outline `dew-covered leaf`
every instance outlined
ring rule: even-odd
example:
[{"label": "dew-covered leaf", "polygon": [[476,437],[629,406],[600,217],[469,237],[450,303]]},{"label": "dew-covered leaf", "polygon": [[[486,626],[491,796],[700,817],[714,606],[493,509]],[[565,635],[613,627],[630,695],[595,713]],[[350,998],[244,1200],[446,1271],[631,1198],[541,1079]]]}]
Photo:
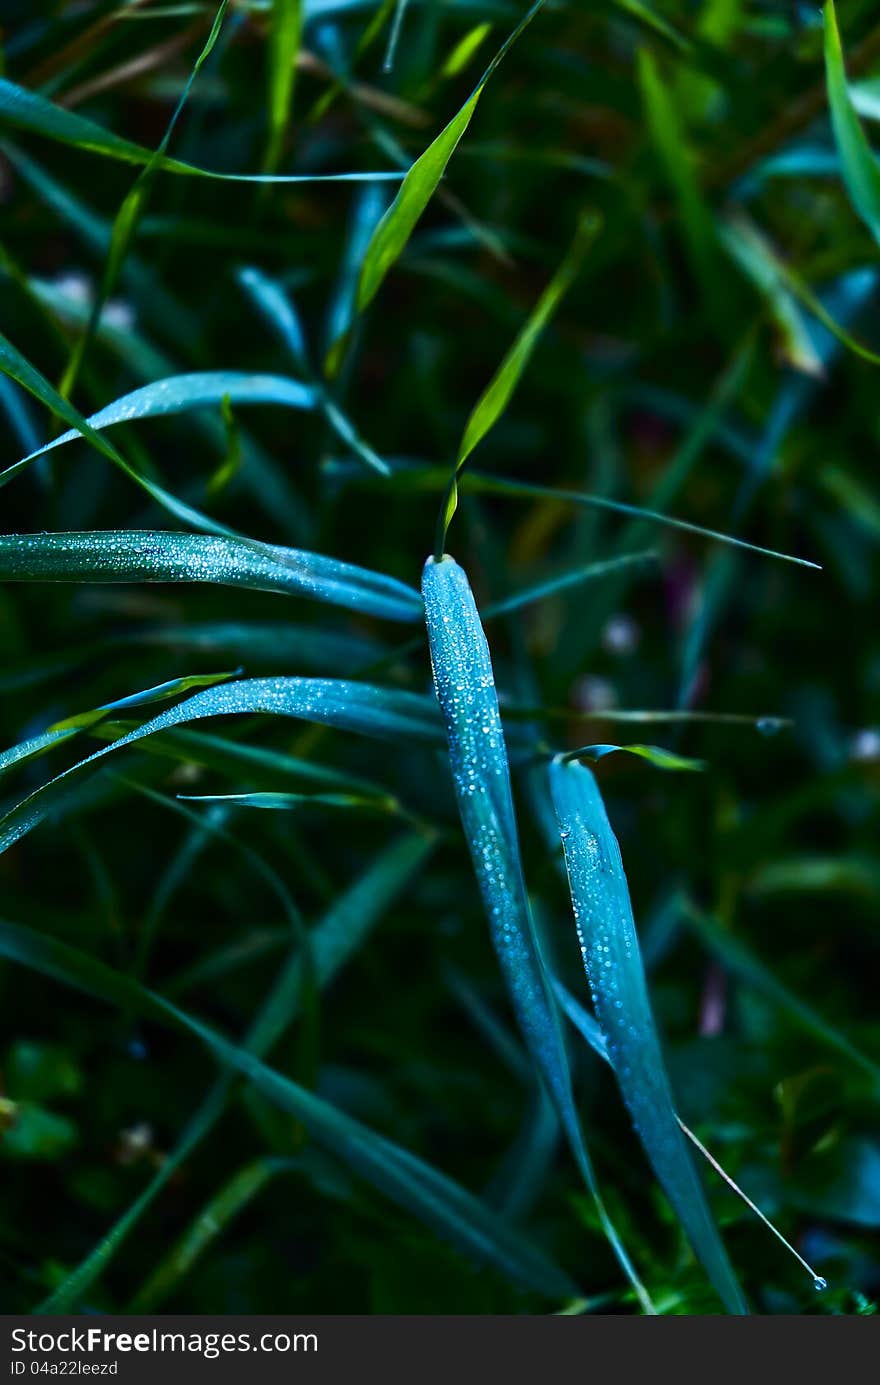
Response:
[{"label": "dew-covered leaf", "polygon": [[345,607],[366,614],[397,621],[414,621],[422,614],[419,593],[395,579],[320,555],[244,539],[205,534],[122,530],[0,536],[0,581],[96,582],[101,583],[166,582],[200,582],[296,595]]},{"label": "dew-covered leaf", "polygon": [[565,856],[575,920],[596,1013],[620,1089],[649,1160],[723,1303],[732,1314],[748,1311],[678,1125],[649,997],[623,864],[594,776],[582,765],[556,760],[549,766],[550,784]]}]

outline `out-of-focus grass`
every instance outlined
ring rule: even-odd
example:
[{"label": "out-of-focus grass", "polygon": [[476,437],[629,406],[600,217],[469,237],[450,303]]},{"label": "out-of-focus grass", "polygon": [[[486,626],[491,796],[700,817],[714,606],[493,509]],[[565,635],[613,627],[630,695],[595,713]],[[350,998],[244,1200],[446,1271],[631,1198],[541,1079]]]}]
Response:
[{"label": "out-of-focus grass", "polygon": [[[546,777],[548,754],[661,741],[668,767],[704,763],[699,773],[660,773],[664,755],[602,757],[595,770],[623,855],[676,1110],[829,1284],[822,1294],[711,1171],[705,1185],[735,1273],[756,1312],[867,1313],[880,1289],[877,956],[880,645],[877,632],[877,107],[880,31],[867,0],[825,9],[728,3],[541,7],[482,85],[482,74],[527,11],[506,3],[408,4],[392,43],[395,5],[309,4],[231,3],[210,43],[217,5],[7,3],[0,94],[3,534],[111,530],[85,560],[53,539],[2,543],[0,595],[3,838],[0,1000],[0,1288],[4,1305],[177,1311],[547,1311],[580,1300],[639,1311],[518,1045],[458,819],[415,590],[441,514],[486,622],[510,756],[522,860],[544,965],[587,1003]],[[569,1051],[579,1115],[608,1213],[659,1312],[714,1312],[718,1303],[643,1155],[606,1064],[574,1040]],[[158,733],[26,799],[170,697],[241,667],[245,680],[194,694],[199,706],[240,714],[189,725],[171,708]],[[552,285],[583,215],[600,228],[558,302]],[[220,1038],[165,1027],[144,986]],[[470,446],[455,513],[442,503],[455,463]],[[308,674],[391,690],[343,694]],[[79,975],[111,1008],[62,984]],[[155,539],[163,527],[217,536]]]}]

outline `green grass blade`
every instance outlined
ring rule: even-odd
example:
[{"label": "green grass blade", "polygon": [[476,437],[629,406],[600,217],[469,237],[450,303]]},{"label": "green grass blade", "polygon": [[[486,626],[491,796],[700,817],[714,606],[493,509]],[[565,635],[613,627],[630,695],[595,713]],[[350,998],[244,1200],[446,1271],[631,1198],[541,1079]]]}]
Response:
[{"label": "green grass blade", "polygon": [[159,995],[129,980],[88,954],[22,926],[0,920],[0,954],[97,998],[196,1037],[218,1062],[249,1080],[268,1100],[301,1121],[315,1141],[394,1202],[409,1211],[469,1255],[495,1266],[504,1274],[549,1297],[565,1297],[576,1291],[570,1279],[536,1248],[507,1225],[474,1196],[428,1164],[269,1067],[244,1048],[233,1043]]},{"label": "green grass blade", "polygon": [[854,209],[876,239],[880,243],[880,168],[859,121],[847,83],[841,42],[833,0],[827,0],[824,7],[826,76],[832,127],[841,163],[842,176]]},{"label": "green grass blade", "polygon": [[493,377],[474,407],[465,426],[448,491],[441,509],[435,547],[435,558],[439,558],[444,549],[448,529],[458,503],[458,477],[469,456],[505,411],[542,333],[575,280],[600,227],[599,219],[594,213],[588,213],[583,216],[567,253]]},{"label": "green grass blade", "polygon": [[77,782],[109,754],[161,732],[207,717],[260,713],[289,716],[383,738],[437,744],[443,737],[435,706],[427,697],[341,680],[301,678],[246,679],[200,692],[162,713],[63,772],[6,812],[0,820],[0,852],[6,849],[41,822],[49,812]]},{"label": "green grass blade", "polygon": [[634,743],[625,745],[605,744],[596,744],[582,747],[559,756],[562,763],[583,759],[588,759],[596,762],[610,754],[622,752],[636,756],[663,770],[693,772],[705,769],[704,761],[680,755],[658,746]]},{"label": "green grass blade", "polygon": [[589,564],[561,574],[557,577],[530,587],[481,609],[480,615],[483,622],[524,608],[558,593],[605,576],[656,562],[658,555],[653,549],[640,552],[622,555],[616,558]]},{"label": "green grass blade", "polygon": [[597,1015],[620,1089],[647,1155],[713,1285],[730,1313],[746,1313],[747,1306],[712,1218],[701,1185],[679,1129],[651,1008],[620,851],[593,775],[582,766],[557,760],[550,765],[550,784],[565,855],[575,921]]},{"label": "green grass blade", "polygon": [[303,24],[304,0],[271,0],[271,26],[269,42],[269,84],[268,95],[269,135],[263,170],[269,174],[275,173],[281,158],[294,92],[297,56],[299,51]]},{"label": "green grass blade", "polygon": [[499,962],[525,1042],[553,1100],[581,1172],[595,1200],[604,1230],[626,1275],[635,1288],[646,1311],[654,1310],[601,1201],[574,1102],[569,1068],[556,1007],[541,956],[523,877],[507,756],[489,650],[465,572],[452,558],[446,556],[439,562],[429,557],[423,572],[423,592],[435,688],[446,728],[451,772],[463,826]]},{"label": "green grass blade", "polygon": [[239,538],[160,531],[120,531],[0,536],[0,581],[113,582],[201,582],[295,595],[338,605],[381,618],[406,622],[418,619],[423,605],[417,592],[397,580],[325,556]]},{"label": "green grass blade", "polygon": [[[94,122],[65,109],[6,79],[0,78],[0,126],[5,124],[78,149],[136,165],[147,165],[154,159],[155,151],[118,136]],[[402,175],[393,171],[378,171],[292,175],[224,173],[210,170],[163,155],[157,165],[162,172],[224,182],[252,184],[302,184],[336,182],[399,181]]]},{"label": "green grass blade", "polygon": [[361,268],[357,293],[357,311],[362,312],[374,298],[387,274],[402,253],[417,223],[432,197],[459,142],[466,130],[487,82],[506,53],[541,7],[545,0],[538,0],[530,8],[492,61],[469,98],[452,119],[408,171],[392,204],[379,223],[370,240]]}]

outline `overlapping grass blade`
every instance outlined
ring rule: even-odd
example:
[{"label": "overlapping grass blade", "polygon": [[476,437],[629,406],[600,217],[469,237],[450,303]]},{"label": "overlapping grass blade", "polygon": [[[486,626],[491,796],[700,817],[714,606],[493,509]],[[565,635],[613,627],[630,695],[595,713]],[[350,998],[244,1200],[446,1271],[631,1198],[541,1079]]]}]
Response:
[{"label": "overlapping grass blade", "polygon": [[9,810],[0,820],[0,851],[4,850],[40,823],[48,813],[83,776],[93,771],[107,755],[151,736],[202,718],[256,713],[289,716],[382,738],[432,744],[442,743],[442,729],[433,701],[415,694],[340,680],[284,677],[244,680],[200,692],[167,710],[55,777]]},{"label": "overlapping grass blade", "polygon": [[435,544],[435,558],[439,558],[443,551],[449,526],[458,502],[458,478],[470,455],[503,414],[531,357],[539,337],[577,276],[601,223],[594,213],[587,213],[582,218],[568,251],[523,327],[473,409],[464,428],[447,494],[441,508]]},{"label": "overlapping grass blade", "polygon": [[[136,165],[148,165],[154,156],[154,151],[117,135],[92,121],[57,105],[38,94],[0,77],[0,126],[5,124],[78,149]],[[302,184],[332,182],[399,181],[402,175],[393,171],[372,171],[329,174],[298,174],[294,175],[233,173],[212,171],[165,155],[159,160],[158,167],[162,172],[224,182],[252,184]]]},{"label": "overlapping grass blade", "polygon": [[464,831],[490,927],[491,936],[518,1021],[530,1053],[553,1100],[577,1163],[594,1198],[606,1236],[647,1312],[654,1309],[602,1204],[575,1106],[568,1062],[556,1009],[529,906],[521,864],[508,761],[489,651],[466,574],[453,559],[445,555],[441,561],[429,558],[423,571],[423,592],[435,688],[446,728],[452,776]]},{"label": "overlapping grass blade", "polygon": [[594,1005],[618,1084],[646,1153],[712,1283],[729,1312],[744,1314],[748,1309],[709,1210],[703,1190],[679,1129],[650,1003],[621,855],[593,774],[581,765],[556,759],[549,768],[550,784],[564,850],[575,920]]},{"label": "overlapping grass blade", "polygon": [[[248,1079],[269,1101],[297,1117],[316,1142],[383,1193],[468,1254],[489,1263],[514,1280],[550,1297],[567,1297],[577,1290],[567,1275],[542,1253],[459,1185],[413,1155],[261,1062],[254,1054],[230,1041],[154,992],[140,986],[85,953],[19,925],[0,921],[0,954],[106,1002],[195,1037],[220,1064]],[[44,1306],[58,1312],[57,1298]]]},{"label": "overlapping grass blade", "polygon": [[418,593],[398,580],[327,557],[250,540],[206,534],[122,530],[0,536],[0,581],[113,582],[202,582],[296,595],[341,606],[384,619],[407,622],[418,619],[423,608]]},{"label": "overlapping grass blade", "polygon": [[826,76],[832,126],[840,158],[842,176],[854,209],[880,243],[880,168],[859,121],[847,82],[841,42],[833,0],[826,0],[824,7]]},{"label": "overlapping grass blade", "polygon": [[357,311],[362,312],[374,298],[387,274],[402,253],[416,224],[427,206],[441,179],[459,141],[466,131],[486,84],[509,49],[541,7],[545,0],[536,0],[491,62],[467,101],[408,171],[392,204],[379,223],[370,240],[361,267],[357,293]]}]

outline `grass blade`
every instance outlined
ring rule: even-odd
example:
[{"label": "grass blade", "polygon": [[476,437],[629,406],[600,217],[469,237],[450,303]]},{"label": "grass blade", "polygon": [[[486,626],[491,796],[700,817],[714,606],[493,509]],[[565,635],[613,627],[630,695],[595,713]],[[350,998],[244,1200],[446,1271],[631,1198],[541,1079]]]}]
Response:
[{"label": "grass blade", "polygon": [[230,1041],[154,992],[140,986],[88,954],[19,925],[0,920],[0,954],[106,1002],[195,1037],[224,1066],[248,1079],[267,1099],[302,1122],[315,1141],[383,1193],[468,1254],[493,1265],[512,1279],[550,1297],[566,1297],[577,1291],[569,1278],[553,1262],[495,1215],[473,1195],[423,1161],[261,1062],[254,1054]]},{"label": "grass blade", "polygon": [[269,43],[269,136],[263,170],[269,174],[274,174],[280,161],[292,103],[295,80],[297,55],[299,51],[303,21],[303,0],[271,0],[271,27]]},{"label": "grass blade", "polygon": [[568,752],[558,757],[562,763],[583,759],[589,759],[596,762],[608,755],[619,752],[627,753],[644,759],[661,770],[693,772],[705,769],[705,761],[680,755],[658,746],[634,743],[625,745],[605,744],[590,745]]},{"label": "grass blade", "polygon": [[488,646],[466,575],[453,559],[446,556],[439,562],[429,557],[423,572],[423,591],[435,689],[447,731],[451,772],[463,826],[489,923],[491,936],[518,1021],[530,1053],[554,1103],[580,1169],[595,1201],[605,1232],[623,1270],[649,1313],[654,1309],[602,1204],[576,1110],[569,1068],[556,1007],[544,966],[523,879],[507,756]]},{"label": "grass blade", "polygon": [[325,556],[239,538],[160,531],[120,531],[0,536],[0,581],[113,582],[201,582],[295,595],[338,605],[381,618],[404,622],[418,619],[423,607],[418,593],[397,580]]},{"label": "grass blade", "polygon": [[[148,165],[156,152],[137,143],[120,137],[96,123],[61,107],[6,79],[0,78],[0,125],[6,124],[78,149],[136,165]],[[259,184],[300,184],[334,182],[398,181],[402,175],[393,171],[290,175],[225,173],[210,170],[163,155],[158,162],[158,168],[163,172],[224,182]]]},{"label": "grass blade", "polygon": [[880,243],[880,169],[859,121],[847,82],[841,42],[833,0],[827,0],[824,7],[826,76],[832,127],[840,158],[842,176],[854,209],[876,239]]},{"label": "grass blade", "polygon": [[507,52],[541,7],[545,0],[536,0],[508,38],[482,76],[478,85],[458,112],[412,166],[406,175],[391,206],[380,221],[370,240],[361,268],[357,293],[357,311],[362,312],[374,298],[387,274],[402,253],[417,223],[432,197],[459,142],[466,130],[487,82]]},{"label": "grass blade", "polygon": [[713,1285],[729,1312],[739,1314],[749,1312],[711,1215],[701,1185],[679,1129],[651,1008],[620,851],[593,775],[582,766],[557,760],[550,765],[550,784],[565,855],[575,921],[597,1015],[617,1080],[643,1147]]},{"label": "grass blade", "polygon": [[599,231],[600,223],[596,214],[588,213],[583,216],[567,253],[493,377],[475,405],[465,426],[447,494],[441,507],[435,546],[435,558],[439,559],[444,549],[448,529],[458,503],[458,477],[471,453],[503,414],[530,359],[539,337],[579,273],[587,253]]}]

